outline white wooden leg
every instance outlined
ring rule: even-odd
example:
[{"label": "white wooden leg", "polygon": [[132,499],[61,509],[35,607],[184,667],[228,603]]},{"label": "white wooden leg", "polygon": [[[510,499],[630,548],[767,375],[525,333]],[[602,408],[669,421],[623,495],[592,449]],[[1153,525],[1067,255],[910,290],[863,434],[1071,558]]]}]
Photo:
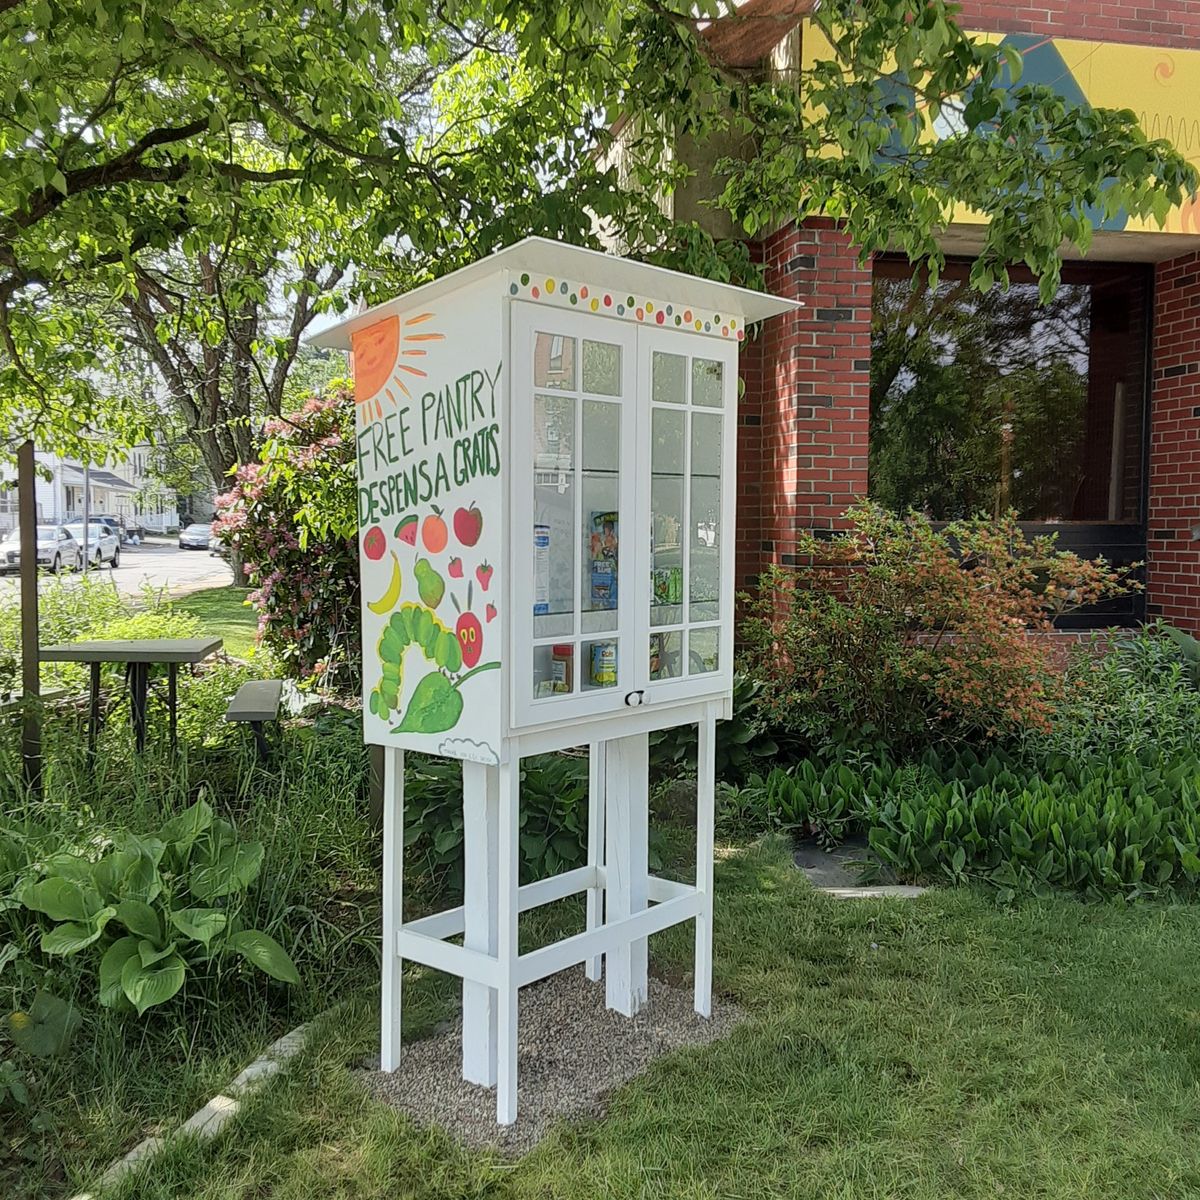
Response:
[{"label": "white wooden leg", "polygon": [[699,722],[698,739],[697,790],[696,887],[702,898],[702,908],[696,918],[695,935],[694,991],[694,1011],[707,1018],[711,1015],[713,880],[715,782],[715,720],[709,715]]},{"label": "white wooden leg", "polygon": [[[600,867],[604,865],[606,751],[604,742],[594,742],[589,747],[589,776],[587,862],[588,867]],[[593,930],[604,923],[604,889],[599,886],[587,889],[586,904],[586,930]],[[602,974],[603,956],[597,956],[585,962],[585,975],[590,980],[599,980]]]},{"label": "white wooden leg", "polygon": [[382,877],[383,906],[381,1024],[381,1069],[389,1073],[399,1066],[401,1046],[402,961],[397,952],[397,934],[403,919],[404,773],[404,751],[388,747],[384,753],[383,814],[383,854]]},{"label": "white wooden leg", "polygon": [[[497,881],[499,781],[498,769],[463,761],[464,863],[464,947],[496,957],[498,937],[496,897]],[[462,987],[463,1033],[462,1056],[463,1079],[489,1087],[496,1084],[497,1003],[495,990],[483,984],[464,980]]]},{"label": "white wooden leg", "polygon": [[[648,900],[648,734],[639,734],[606,741],[605,770],[606,922],[611,924],[646,908]],[[643,938],[624,945],[605,955],[606,1006],[627,1016],[636,1015],[647,998],[647,940]]]},{"label": "white wooden leg", "polygon": [[514,759],[498,767],[498,836],[497,939],[500,980],[497,999],[497,1123],[503,1125],[513,1124],[517,1115],[518,1017],[518,989],[516,983],[516,962],[518,953],[519,817],[519,760]]}]

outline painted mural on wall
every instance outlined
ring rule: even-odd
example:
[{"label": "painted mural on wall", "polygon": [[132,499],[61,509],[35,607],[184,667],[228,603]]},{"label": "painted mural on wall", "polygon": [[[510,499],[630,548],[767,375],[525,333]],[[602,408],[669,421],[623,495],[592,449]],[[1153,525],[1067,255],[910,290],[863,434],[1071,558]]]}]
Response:
[{"label": "painted mural on wall", "polygon": [[449,297],[436,308],[386,317],[352,335],[357,421],[358,508],[363,607],[364,685],[364,734],[366,741],[489,763],[497,762],[500,739],[501,638],[498,617],[501,492],[501,382],[503,367],[494,297],[468,296],[457,308]]},{"label": "painted mural on wall", "polygon": [[[1180,49],[1032,35],[971,32],[982,41],[1009,44],[1021,52],[1025,66],[1019,84],[1041,84],[1055,91],[1068,103],[1088,110],[1091,106],[1134,110],[1145,133],[1152,138],[1166,138],[1194,165],[1200,168],[1200,119],[1194,98],[1200,94],[1200,49]],[[1089,214],[1099,230],[1130,232],[1200,234],[1200,196],[1169,210],[1162,226],[1153,218],[1133,218],[1123,209],[1108,217],[1098,211]],[[806,21],[802,49],[802,71],[833,54],[831,46],[820,31]],[[953,109],[946,108],[935,126],[935,134],[942,138],[957,133]],[[976,225],[986,218],[963,204],[954,208],[953,221]],[[1007,73],[1000,86],[1015,86]]]}]

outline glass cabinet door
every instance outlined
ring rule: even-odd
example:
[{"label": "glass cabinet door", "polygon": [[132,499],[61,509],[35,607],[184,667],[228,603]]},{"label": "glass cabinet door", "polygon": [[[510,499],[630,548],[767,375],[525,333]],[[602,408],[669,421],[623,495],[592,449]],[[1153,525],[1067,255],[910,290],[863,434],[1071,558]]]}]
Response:
[{"label": "glass cabinet door", "polygon": [[648,679],[652,693],[695,691],[700,677],[731,678],[731,625],[733,529],[729,528],[732,498],[725,491],[733,486],[733,446],[736,387],[736,350],[706,338],[644,330],[641,360],[649,398],[648,476],[650,485]]},{"label": "glass cabinet door", "polygon": [[634,668],[629,600],[624,591],[633,578],[633,539],[622,519],[633,509],[636,410],[632,402],[636,365],[632,332],[613,322],[513,304],[515,470],[527,476],[515,481],[513,537],[530,537],[527,586],[527,602],[519,600],[514,628],[515,674],[514,717],[528,724],[621,705]]}]

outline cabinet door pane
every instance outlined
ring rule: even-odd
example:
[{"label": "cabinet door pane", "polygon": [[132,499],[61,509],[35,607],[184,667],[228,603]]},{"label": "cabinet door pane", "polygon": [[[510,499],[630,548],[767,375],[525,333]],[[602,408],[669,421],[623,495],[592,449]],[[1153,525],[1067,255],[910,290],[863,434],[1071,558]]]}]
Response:
[{"label": "cabinet door pane", "polygon": [[584,399],[582,403],[582,543],[584,551],[581,558],[582,633],[616,631],[618,614],[620,538],[621,532],[619,495],[620,481],[620,408],[618,404]]},{"label": "cabinet door pane", "polygon": [[612,396],[619,396],[621,392],[621,373],[622,365],[621,346],[612,343],[584,340],[582,360],[582,390],[589,393]]},{"label": "cabinet door pane", "polygon": [[575,429],[576,401],[569,396],[535,395],[534,414],[534,528],[534,586],[533,591],[534,637],[570,635],[575,629]]},{"label": "cabinet door pane", "polygon": [[687,358],[681,355],[655,351],[652,356],[652,400],[656,403],[669,403],[682,405],[686,402]]},{"label": "cabinet door pane", "polygon": [[692,412],[691,422],[690,527],[691,531],[690,554],[689,621],[716,620],[720,618],[721,549],[720,542],[721,514],[721,491],[720,468],[723,419],[719,414]]},{"label": "cabinet door pane", "polygon": [[691,628],[688,634],[688,675],[694,675],[712,673],[720,669],[719,655],[719,630],[715,628]]},{"label": "cabinet door pane", "polygon": [[685,478],[685,411],[656,408],[652,412],[651,437],[651,527],[652,549],[651,579],[652,591],[651,625],[655,627],[676,624],[682,620],[684,595]]},{"label": "cabinet door pane", "polygon": [[692,361],[692,403],[697,406],[719,408],[723,406],[723,363],[715,360],[697,358]]},{"label": "cabinet door pane", "polygon": [[576,339],[546,332],[540,332],[536,336],[534,350],[534,388],[546,390],[576,390]]}]

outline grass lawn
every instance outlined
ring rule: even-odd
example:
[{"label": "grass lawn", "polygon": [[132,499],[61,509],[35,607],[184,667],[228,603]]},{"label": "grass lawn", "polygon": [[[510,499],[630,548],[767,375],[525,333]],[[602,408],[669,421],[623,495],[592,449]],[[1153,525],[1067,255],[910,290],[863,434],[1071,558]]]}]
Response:
[{"label": "grass lawn", "polygon": [[222,637],[225,651],[234,657],[245,658],[254,647],[257,624],[256,613],[245,602],[250,589],[230,586],[223,586],[196,591],[171,601],[171,608],[194,615],[203,623],[205,633]]},{"label": "grass lawn", "polygon": [[[915,902],[833,902],[809,890],[778,841],[725,855],[718,865],[717,984],[747,1008],[750,1019],[726,1042],[673,1057],[615,1095],[605,1121],[563,1128],[517,1164],[463,1151],[439,1133],[421,1130],[359,1093],[345,1066],[376,1048],[376,996],[367,981],[319,1022],[305,1054],[249,1104],[217,1144],[175,1147],[146,1174],[111,1193],[125,1200],[194,1200],[434,1197],[790,1197],[848,1200],[1013,1197],[1133,1200],[1200,1195],[1200,1003],[1193,966],[1200,955],[1200,911],[1193,907],[1085,905],[1063,897],[1000,910],[989,896],[968,890],[934,892]],[[440,1016],[449,988],[419,971],[406,998],[405,1020],[414,1033]],[[676,971],[690,958],[689,928],[654,938],[652,962]]]}]

